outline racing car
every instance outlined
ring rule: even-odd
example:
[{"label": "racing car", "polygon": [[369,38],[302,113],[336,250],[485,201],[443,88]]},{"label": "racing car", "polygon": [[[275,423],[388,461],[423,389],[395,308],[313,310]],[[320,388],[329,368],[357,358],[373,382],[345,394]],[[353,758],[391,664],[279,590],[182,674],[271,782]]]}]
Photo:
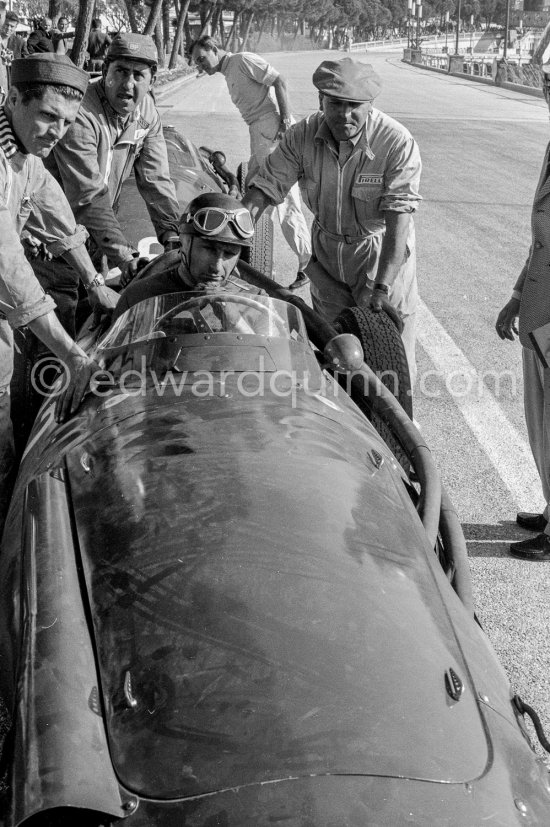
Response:
[{"label": "racing car", "polygon": [[[3,754],[12,790],[5,811],[7,827],[55,825],[153,827],[307,827],[549,825],[550,788],[547,768],[530,743],[523,715],[530,710],[515,694],[474,616],[464,538],[429,451],[406,412],[364,359],[370,311],[328,325],[297,297],[244,264],[239,272],[267,295],[183,292],[149,299],[129,308],[106,333],[85,332],[80,342],[104,368],[95,389],[68,422],[56,424],[53,399],[44,400],[23,457],[0,553],[0,691],[13,720]],[[382,423],[408,459],[400,463],[375,424]],[[383,316],[384,336],[401,342],[391,319]]]}]

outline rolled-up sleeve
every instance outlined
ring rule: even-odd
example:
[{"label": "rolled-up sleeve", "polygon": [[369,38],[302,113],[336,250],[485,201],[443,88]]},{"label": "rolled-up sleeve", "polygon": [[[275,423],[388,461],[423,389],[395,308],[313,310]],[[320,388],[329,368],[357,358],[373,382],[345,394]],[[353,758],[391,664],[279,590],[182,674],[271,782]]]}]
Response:
[{"label": "rolled-up sleeve", "polygon": [[170,176],[166,144],[162,131],[162,125],[158,113],[155,122],[145,140],[139,156],[136,161],[134,167],[137,187],[146,204],[152,222],[158,237],[167,231],[173,231],[177,233],[178,219],[181,212],[177,198],[175,187]]},{"label": "rolled-up sleeve", "polygon": [[0,203],[0,311],[14,328],[21,327],[55,309],[55,303],[42,289],[25,257],[24,251],[11,214],[4,203]]},{"label": "rolled-up sleeve", "polygon": [[385,186],[380,200],[379,209],[385,211],[405,212],[410,213],[416,211],[421,200],[419,189],[421,172],[422,168],[420,154],[416,141],[410,136],[399,141],[388,153],[387,162],[384,178]]}]

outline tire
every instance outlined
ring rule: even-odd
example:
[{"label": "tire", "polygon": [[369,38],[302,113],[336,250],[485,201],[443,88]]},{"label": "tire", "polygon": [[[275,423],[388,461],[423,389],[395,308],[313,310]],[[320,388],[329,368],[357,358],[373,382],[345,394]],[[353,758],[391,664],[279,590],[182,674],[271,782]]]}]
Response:
[{"label": "tire", "polygon": [[[403,344],[397,325],[397,318],[393,318],[384,311],[378,313],[371,310],[357,307],[344,309],[335,322],[335,326],[340,333],[353,333],[361,343],[366,364],[373,370],[381,381],[396,397],[408,416],[412,419],[413,409],[409,368]],[[354,400],[358,406],[366,415],[402,466],[408,475],[410,468],[410,462],[400,442],[389,426],[372,410],[365,399],[357,396]]]},{"label": "tire", "polygon": [[[272,278],[273,268],[273,223],[269,215],[263,214],[260,218],[256,226],[252,248],[243,248],[242,257],[244,261],[270,278]],[[237,177],[241,195],[244,195],[246,187],[246,180],[248,173],[248,163],[245,162],[240,164],[237,170]]]}]

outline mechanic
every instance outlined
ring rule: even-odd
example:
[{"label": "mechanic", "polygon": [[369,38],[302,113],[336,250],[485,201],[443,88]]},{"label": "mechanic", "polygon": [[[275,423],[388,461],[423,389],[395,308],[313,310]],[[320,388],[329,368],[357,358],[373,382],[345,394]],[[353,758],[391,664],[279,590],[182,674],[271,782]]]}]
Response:
[{"label": "mechanic", "polygon": [[86,230],[76,223],[67,200],[57,183],[44,168],[42,160],[74,120],[88,81],[87,75],[66,57],[52,54],[40,54],[13,61],[11,82],[6,101],[0,112],[0,270],[0,443],[0,524],[4,519],[9,499],[14,461],[14,452],[10,410],[9,386],[13,370],[13,328],[28,326],[53,353],[66,364],[72,374],[76,391],[86,384],[96,364],[75,343],[59,323],[54,312],[55,301],[43,291],[26,259],[20,237],[24,227],[53,254],[65,256],[86,284],[92,305],[96,307],[113,308],[118,296],[98,283],[97,274],[85,248]]},{"label": "mechanic", "polygon": [[298,180],[307,205],[315,216],[312,233],[313,255],[306,271],[311,280],[311,291],[314,308],[332,322],[344,308],[356,305],[380,311],[388,300],[396,308],[403,322],[402,335],[413,385],[416,374],[415,347],[415,319],[417,292],[414,224],[411,216],[421,199],[418,191],[421,169],[421,160],[416,142],[401,124],[373,107],[372,102],[381,90],[381,81],[372,66],[347,58],[323,61],[313,74],[313,83],[319,91],[320,110],[288,129],[277,148],[265,159],[259,172],[251,177],[243,201],[257,221],[266,205],[281,202],[290,187]]},{"label": "mechanic", "polygon": [[[261,162],[277,146],[278,142],[294,121],[291,115],[286,81],[274,68],[258,55],[245,52],[234,54],[222,50],[213,38],[205,36],[191,43],[188,53],[199,69],[210,75],[221,72],[225,77],[231,98],[249,128],[251,157],[249,163],[249,177],[258,169]],[[311,243],[310,234],[301,206],[299,189],[298,185],[291,187],[277,206],[277,212],[283,234],[290,247],[298,258],[298,272],[296,280],[289,286],[290,290],[305,286],[309,281],[304,272],[311,255]],[[276,103],[270,95],[270,88],[274,90]],[[271,217],[275,210],[270,209]]]},{"label": "mechanic", "polygon": [[180,249],[168,252],[153,260],[122,293],[112,318],[113,323],[127,309],[147,298],[176,292],[201,290],[212,292],[222,290],[232,293],[246,293],[250,295],[266,295],[265,291],[244,282],[235,275],[237,264],[243,247],[251,247],[254,231],[254,227],[250,213],[239,201],[228,195],[220,193],[205,193],[193,199],[182,216],[179,227]]},{"label": "mechanic", "polygon": [[[518,334],[522,349],[525,417],[530,445],[541,481],[542,491],[546,504],[543,513],[518,512],[516,520],[521,527],[538,533],[534,537],[510,544],[510,553],[516,557],[529,560],[550,560],[550,526],[548,522],[550,505],[550,370],[539,357],[530,334],[550,322],[550,275],[548,263],[548,249],[550,245],[550,224],[547,219],[550,209],[550,144],[548,144],[533,204],[531,225],[532,231],[531,244],[528,257],[513,288],[511,297],[499,313],[496,324],[496,331],[501,339],[513,340]],[[550,63],[542,66],[543,90],[547,104],[550,109]]]},{"label": "mechanic", "polygon": [[50,17],[42,16],[37,21],[35,30],[31,32],[27,40],[27,49],[29,54],[38,53],[54,52],[54,45],[52,33],[52,21]]},{"label": "mechanic", "polygon": [[[127,238],[116,217],[123,181],[134,171],[138,190],[145,202],[160,243],[167,249],[178,244],[177,228],[180,211],[174,185],[170,177],[166,147],[160,117],[150,93],[155,79],[157,64],[157,50],[152,38],[141,34],[123,33],[113,38],[104,63],[102,80],[89,86],[76,120],[48,158],[46,165],[62,186],[78,222],[85,226],[90,236],[88,247],[96,268],[106,275],[109,268],[120,267],[122,285],[128,283],[142,264],[135,246]],[[62,323],[70,334],[74,335],[78,288],[77,274],[58,257],[50,261],[39,259],[33,260],[33,268],[43,287],[57,302]]]}]

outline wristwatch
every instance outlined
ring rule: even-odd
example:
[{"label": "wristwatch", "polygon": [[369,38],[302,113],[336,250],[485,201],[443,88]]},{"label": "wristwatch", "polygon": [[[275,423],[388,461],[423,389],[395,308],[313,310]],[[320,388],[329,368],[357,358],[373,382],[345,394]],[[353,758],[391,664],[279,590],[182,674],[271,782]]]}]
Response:
[{"label": "wristwatch", "polygon": [[287,126],[291,126],[292,124],[292,119],[289,117],[281,117],[280,119],[281,123],[285,124]]},{"label": "wristwatch", "polygon": [[105,286],[105,280],[103,276],[99,273],[97,273],[93,280],[84,286],[87,292],[94,287],[100,287]]}]

